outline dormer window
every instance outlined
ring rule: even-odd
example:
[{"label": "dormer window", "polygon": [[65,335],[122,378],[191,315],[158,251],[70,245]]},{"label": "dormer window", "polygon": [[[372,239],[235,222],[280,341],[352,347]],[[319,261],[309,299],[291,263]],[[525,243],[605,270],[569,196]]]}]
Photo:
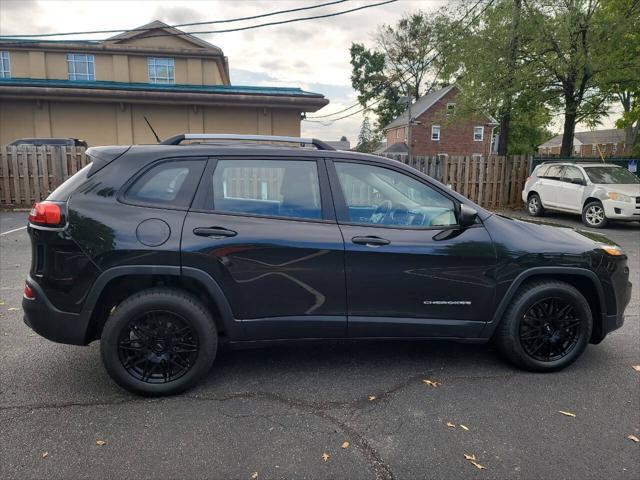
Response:
[{"label": "dormer window", "polygon": [[150,83],[163,84],[175,84],[175,62],[173,58],[148,57],[148,77]]}]

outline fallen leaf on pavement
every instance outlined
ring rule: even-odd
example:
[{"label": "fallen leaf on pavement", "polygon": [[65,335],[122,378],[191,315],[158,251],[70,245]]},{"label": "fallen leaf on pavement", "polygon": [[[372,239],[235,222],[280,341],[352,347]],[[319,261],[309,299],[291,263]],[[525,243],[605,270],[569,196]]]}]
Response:
[{"label": "fallen leaf on pavement", "polygon": [[369,395],[368,398],[369,401],[374,401],[376,398],[376,396],[374,395]]},{"label": "fallen leaf on pavement", "polygon": [[326,452],[325,451],[322,455],[323,461],[326,462],[327,462],[330,457],[330,455]]},{"label": "fallen leaf on pavement", "polygon": [[459,424],[459,425],[463,430],[468,431],[469,431],[469,428],[462,424]]},{"label": "fallen leaf on pavement", "polygon": [[107,442],[103,440],[96,440],[96,444],[99,446],[103,446],[107,444]]},{"label": "fallen leaf on pavement", "polygon": [[250,478],[252,479],[250,480],[257,480],[258,478],[258,472],[253,472]]},{"label": "fallen leaf on pavement", "polygon": [[340,446],[344,449],[345,449],[349,448],[350,444],[348,441],[346,441]]},{"label": "fallen leaf on pavement", "polygon": [[559,411],[560,414],[570,417],[574,417],[575,419],[576,415],[575,414],[567,411]]},{"label": "fallen leaf on pavement", "polygon": [[626,437],[636,443],[640,442],[640,440],[637,436],[633,435],[628,435],[628,437]]},{"label": "fallen leaf on pavement", "polygon": [[423,379],[423,383],[433,388],[437,388],[437,387],[441,386],[441,383],[437,381],[428,379]]},{"label": "fallen leaf on pavement", "polygon": [[635,371],[640,372],[640,365],[635,365],[631,367],[635,370]]},{"label": "fallen leaf on pavement", "polygon": [[480,469],[485,469],[487,468],[475,461],[477,460],[474,454],[468,454],[464,453],[464,458],[467,460],[477,468]]},{"label": "fallen leaf on pavement", "polygon": [[42,455],[42,458],[45,459],[47,458],[49,454],[48,452],[44,452]]},{"label": "fallen leaf on pavement", "polygon": [[452,422],[447,422],[446,425],[451,428],[456,428],[455,424],[451,423]]},{"label": "fallen leaf on pavement", "polygon": [[15,307],[11,307],[6,310],[8,311],[16,311],[20,310],[19,308]]}]

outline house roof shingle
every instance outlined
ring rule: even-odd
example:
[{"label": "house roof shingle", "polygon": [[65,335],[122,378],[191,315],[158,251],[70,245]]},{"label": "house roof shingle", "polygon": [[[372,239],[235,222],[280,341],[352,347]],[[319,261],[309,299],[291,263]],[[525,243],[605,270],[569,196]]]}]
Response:
[{"label": "house roof shingle", "polygon": [[[623,143],[625,139],[624,131],[616,129],[605,129],[600,130],[581,132],[575,132],[574,137],[574,145],[588,145],[614,143]],[[540,148],[553,147],[561,146],[563,137],[564,135],[560,134],[540,145]]]}]

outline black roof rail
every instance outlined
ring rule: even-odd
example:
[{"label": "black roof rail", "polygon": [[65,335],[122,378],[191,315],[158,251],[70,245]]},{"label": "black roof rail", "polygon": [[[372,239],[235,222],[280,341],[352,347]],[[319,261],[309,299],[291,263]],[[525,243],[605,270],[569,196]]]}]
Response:
[{"label": "black roof rail", "polygon": [[291,143],[296,143],[302,145],[313,145],[319,150],[335,150],[332,146],[318,139],[284,136],[254,135],[232,134],[192,134],[181,134],[170,137],[159,143],[163,145],[179,145],[185,140],[215,140],[250,141],[276,142]]}]

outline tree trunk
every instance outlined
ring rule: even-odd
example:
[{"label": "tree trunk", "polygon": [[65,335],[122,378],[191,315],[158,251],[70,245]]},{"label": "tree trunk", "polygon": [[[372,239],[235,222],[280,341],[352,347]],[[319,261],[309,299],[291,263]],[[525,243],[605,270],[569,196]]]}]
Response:
[{"label": "tree trunk", "polygon": [[505,156],[507,155],[508,139],[509,133],[511,106],[509,101],[509,108],[501,115],[500,120],[498,142],[498,155]]},{"label": "tree trunk", "polygon": [[560,152],[560,157],[571,157],[573,154],[573,143],[575,131],[577,105],[572,95],[565,95],[565,113],[562,142]]},{"label": "tree trunk", "polygon": [[519,37],[518,39],[520,19],[522,6],[522,0],[514,0],[512,23],[512,29],[509,50],[506,87],[504,93],[502,111],[500,118],[500,126],[498,146],[498,155],[507,156],[508,145],[509,129],[512,105],[513,88]]},{"label": "tree trunk", "polygon": [[625,147],[623,151],[623,155],[631,156],[635,142],[634,127],[633,125],[629,125],[624,129],[625,133]]}]

